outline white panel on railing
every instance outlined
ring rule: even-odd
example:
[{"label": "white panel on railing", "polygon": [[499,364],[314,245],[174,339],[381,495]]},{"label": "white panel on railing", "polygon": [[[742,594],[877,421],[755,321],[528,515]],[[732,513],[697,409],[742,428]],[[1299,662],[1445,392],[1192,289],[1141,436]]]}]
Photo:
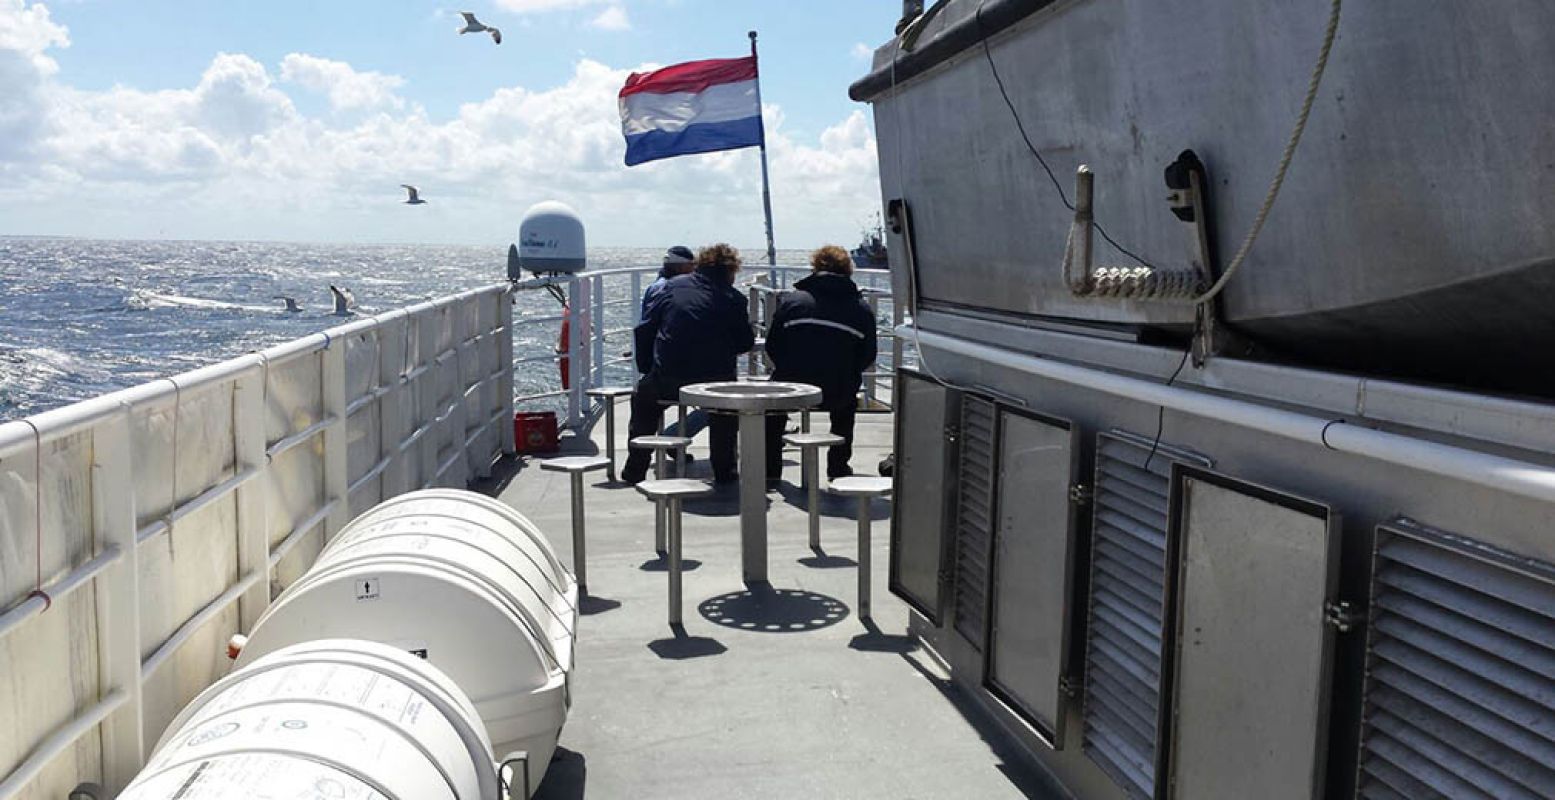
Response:
[{"label": "white panel on railing", "polygon": [[304,430],[322,419],[322,394],[319,358],[316,351],[291,358],[283,362],[270,364],[267,379],[266,406],[267,410],[266,442],[271,444]]}]

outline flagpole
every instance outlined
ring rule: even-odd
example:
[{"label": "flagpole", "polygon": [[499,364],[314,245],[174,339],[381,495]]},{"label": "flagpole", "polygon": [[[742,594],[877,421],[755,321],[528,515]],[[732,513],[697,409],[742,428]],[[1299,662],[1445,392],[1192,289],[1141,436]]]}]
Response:
[{"label": "flagpole", "polygon": [[[769,267],[769,285],[774,287],[778,285],[777,274],[769,175],[764,125],[762,121],[760,153],[763,187],[763,204],[765,219],[767,246],[767,259]],[[759,69],[759,61],[757,57],[757,32],[753,30],[748,32],[751,45],[751,58],[758,63],[756,86],[756,96],[758,107],[758,120],[762,119],[761,112],[761,99]]]}]

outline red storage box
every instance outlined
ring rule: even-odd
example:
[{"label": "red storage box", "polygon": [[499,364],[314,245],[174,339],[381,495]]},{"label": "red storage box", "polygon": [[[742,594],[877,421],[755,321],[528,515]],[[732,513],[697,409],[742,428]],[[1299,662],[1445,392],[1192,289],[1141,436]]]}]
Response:
[{"label": "red storage box", "polygon": [[516,448],[521,453],[551,453],[559,450],[559,442],[557,420],[554,412],[517,412],[514,419]]}]

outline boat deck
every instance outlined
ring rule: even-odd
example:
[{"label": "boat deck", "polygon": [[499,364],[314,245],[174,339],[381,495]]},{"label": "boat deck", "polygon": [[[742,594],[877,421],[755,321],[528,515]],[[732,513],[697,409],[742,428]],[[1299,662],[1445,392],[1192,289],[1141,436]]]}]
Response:
[{"label": "boat deck", "polygon": [[[769,542],[771,587],[746,588],[741,581],[737,489],[687,503],[684,519],[684,634],[676,637],[667,624],[667,575],[653,548],[652,504],[634,490],[595,471],[586,479],[589,598],[580,616],[570,717],[538,797],[813,798],[1008,798],[1052,796],[1039,776],[951,684],[936,661],[904,635],[908,609],[885,589],[890,504],[874,502],[873,626],[856,619],[856,505],[851,498],[825,497],[821,554],[811,552],[796,452],[790,452],[781,489],[770,493]],[[569,476],[540,470],[537,457],[513,461],[491,490],[548,533],[565,563],[571,564]],[[891,447],[892,418],[889,414],[861,414],[853,468],[869,475]],[[709,476],[705,432],[693,448],[692,478]],[[564,446],[566,456],[598,452],[601,443],[577,436]],[[625,404],[618,408],[618,460],[625,455]]]}]

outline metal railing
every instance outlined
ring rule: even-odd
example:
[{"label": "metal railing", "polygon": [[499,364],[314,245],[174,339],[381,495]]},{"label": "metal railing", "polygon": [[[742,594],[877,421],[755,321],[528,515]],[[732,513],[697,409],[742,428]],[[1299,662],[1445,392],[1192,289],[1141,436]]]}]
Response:
[{"label": "metal railing", "polygon": [[[609,385],[632,386],[637,378],[632,351],[632,331],[638,319],[645,280],[651,282],[660,270],[656,265],[590,271],[568,276],[540,276],[516,282],[518,290],[538,290],[548,286],[562,287],[568,299],[569,335],[564,351],[520,357],[516,363],[553,363],[567,359],[571,380],[566,388],[557,380],[554,388],[525,394],[514,401],[520,406],[548,399],[566,398],[565,425],[577,429],[592,412],[588,390]],[[903,343],[894,332],[903,321],[905,309],[892,302],[889,270],[857,270],[854,274],[877,320],[876,334],[883,343],[875,367],[865,373],[864,395],[867,409],[889,409],[890,387],[897,366],[904,362]],[[773,286],[767,270],[752,267],[755,279],[741,282],[739,288],[749,297],[749,312],[759,345],[745,359],[747,375],[761,376],[771,369],[760,348],[778,296],[787,289],[788,282],[810,273],[809,267],[780,266],[770,273],[777,276],[778,286]],[[522,331],[528,326],[559,326],[564,315],[515,316],[514,329]]]},{"label": "metal railing", "polygon": [[231,634],[249,630],[277,593],[308,568],[319,549],[359,511],[412,488],[464,485],[488,473],[496,456],[514,450],[511,287],[499,284],[361,320],[256,353],[0,426],[0,797],[63,797],[80,781],[100,782],[116,793],[142,768],[148,746],[191,698],[225,672],[224,643]]}]

